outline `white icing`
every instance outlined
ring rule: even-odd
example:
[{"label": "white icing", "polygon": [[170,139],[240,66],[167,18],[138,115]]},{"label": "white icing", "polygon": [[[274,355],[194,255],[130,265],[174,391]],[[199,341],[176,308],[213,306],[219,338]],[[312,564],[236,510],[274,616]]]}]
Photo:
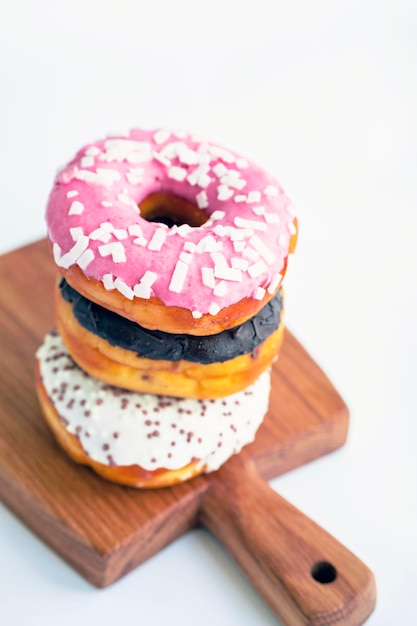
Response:
[{"label": "white icing", "polygon": [[197,458],[207,472],[216,470],[231,456],[252,441],[267,411],[270,386],[270,373],[266,372],[252,385],[243,391],[220,399],[212,400],[182,399],[128,391],[110,386],[88,375],[73,362],[58,334],[48,333],[37,353],[43,385],[67,431],[77,436],[81,445],[90,458],[100,463],[127,466],[136,464],[147,470],[154,470],[158,468],[177,469],[185,466]]}]

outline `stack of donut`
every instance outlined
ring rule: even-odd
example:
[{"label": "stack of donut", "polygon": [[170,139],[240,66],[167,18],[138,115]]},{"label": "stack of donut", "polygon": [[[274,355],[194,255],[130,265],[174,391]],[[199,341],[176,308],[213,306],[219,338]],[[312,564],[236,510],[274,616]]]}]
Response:
[{"label": "stack of donut", "polygon": [[278,182],[265,171],[232,152],[189,135],[161,130],[132,130],[128,135],[108,138],[86,146],[58,173],[48,203],[46,215],[49,240],[58,272],[55,296],[57,329],[47,334],[37,353],[37,389],[44,415],[58,441],[75,461],[89,465],[108,480],[136,487],[158,487],[174,484],[201,473],[213,471],[252,440],[268,409],[271,364],[277,359],[283,335],[283,304],[282,283],[289,255],[296,247],[297,225],[292,206]]}]

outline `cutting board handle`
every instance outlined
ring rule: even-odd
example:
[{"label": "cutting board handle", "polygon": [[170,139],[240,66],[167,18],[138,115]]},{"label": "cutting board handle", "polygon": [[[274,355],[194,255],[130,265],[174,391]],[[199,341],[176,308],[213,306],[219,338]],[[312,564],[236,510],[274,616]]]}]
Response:
[{"label": "cutting board handle", "polygon": [[211,484],[202,502],[201,521],[225,546],[238,563],[252,584],[284,624],[290,626],[308,625],[323,626],[336,624],[342,626],[357,626],[365,621],[375,606],[376,594],[373,574],[359,559],[324,530],[269,487],[259,475],[253,462],[244,451],[231,459],[217,472],[211,475]]}]

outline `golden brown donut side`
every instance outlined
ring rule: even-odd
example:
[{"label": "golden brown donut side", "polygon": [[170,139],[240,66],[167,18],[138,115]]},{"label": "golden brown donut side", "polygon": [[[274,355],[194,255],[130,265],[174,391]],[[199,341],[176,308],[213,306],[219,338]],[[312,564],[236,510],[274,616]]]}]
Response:
[{"label": "golden brown donut side", "polygon": [[72,305],[64,300],[57,288],[56,295],[56,323],[61,336],[69,352],[76,363],[89,374],[109,384],[134,391],[188,398],[206,399],[223,397],[241,391],[252,383],[273,364],[279,351],[283,337],[283,324],[250,354],[242,355],[221,363],[203,364],[182,360],[178,361],[156,360],[139,357],[135,352],[112,345],[105,340],[92,333],[79,324],[72,312]]}]

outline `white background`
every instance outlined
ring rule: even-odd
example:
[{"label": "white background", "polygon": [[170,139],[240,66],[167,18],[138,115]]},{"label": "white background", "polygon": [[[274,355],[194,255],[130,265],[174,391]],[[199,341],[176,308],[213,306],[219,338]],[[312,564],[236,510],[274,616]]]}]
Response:
[{"label": "white background", "polygon": [[[416,244],[417,86],[417,5],[411,0],[248,2],[221,1],[199,2],[147,0],[32,2],[2,0],[0,7],[0,249],[1,253],[45,236],[44,207],[55,171],[85,142],[135,126],[175,128],[192,131],[237,150],[276,174],[299,210],[300,244],[287,276],[287,324],[326,371],[352,410],[350,436],[345,448],[272,482],[273,487],[343,542],[376,573],[379,605],[368,623],[373,626],[417,624],[416,457],[417,248]],[[191,532],[112,587],[97,592],[48,549],[8,511],[0,507],[0,623],[5,626],[143,623],[181,625],[272,625],[278,623],[217,542],[205,530]]]}]

